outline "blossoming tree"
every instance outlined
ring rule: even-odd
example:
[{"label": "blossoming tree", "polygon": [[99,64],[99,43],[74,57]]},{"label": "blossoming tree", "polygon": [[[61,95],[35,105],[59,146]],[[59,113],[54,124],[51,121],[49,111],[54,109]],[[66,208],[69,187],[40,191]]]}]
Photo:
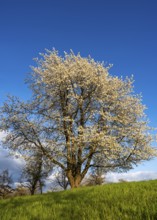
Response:
[{"label": "blossoming tree", "polygon": [[78,187],[89,170],[93,167],[101,167],[105,170],[127,170],[144,160],[148,160],[157,153],[151,146],[152,135],[150,135],[147,120],[144,114],[145,105],[142,104],[140,95],[135,95],[133,89],[133,78],[127,78],[125,79],[111,76],[108,71],[109,68],[104,66],[103,63],[96,62],[91,58],[82,58],[80,54],[76,55],[72,52],[61,57],[56,50],[49,51],[47,50],[45,54],[41,54],[41,59],[36,59],[37,65],[32,68],[32,73],[27,81],[32,91],[32,99],[26,103],[22,102],[17,98],[11,97],[4,104],[1,109],[1,130],[8,132],[3,144],[15,152],[19,152],[24,156],[31,156],[35,151],[39,151],[44,155],[45,159],[51,161],[54,165],[58,166],[65,171],[70,184],[72,188]]}]

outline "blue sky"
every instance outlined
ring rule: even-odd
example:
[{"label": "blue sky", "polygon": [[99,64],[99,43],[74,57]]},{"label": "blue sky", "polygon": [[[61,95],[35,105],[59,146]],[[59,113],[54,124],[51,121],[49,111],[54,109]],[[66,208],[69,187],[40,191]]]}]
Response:
[{"label": "blue sky", "polygon": [[[68,0],[0,0],[0,103],[2,104],[5,99],[7,93],[19,96],[24,99],[28,98],[30,93],[23,81],[30,70],[30,65],[34,64],[32,59],[38,56],[39,52],[44,52],[45,47],[50,49],[54,47],[62,53],[71,49],[76,53],[80,52],[82,56],[86,56],[90,54],[95,60],[102,61],[113,64],[110,74],[121,76],[129,76],[134,75],[135,83],[134,85],[136,93],[142,93],[143,97],[143,102],[148,108],[146,112],[150,121],[150,126],[157,127],[157,101],[156,97],[157,91],[157,70],[156,66],[157,60],[157,2],[152,0],[124,0],[83,0],[76,1]],[[135,171],[150,171],[157,172],[157,160],[147,162],[135,169]]]}]

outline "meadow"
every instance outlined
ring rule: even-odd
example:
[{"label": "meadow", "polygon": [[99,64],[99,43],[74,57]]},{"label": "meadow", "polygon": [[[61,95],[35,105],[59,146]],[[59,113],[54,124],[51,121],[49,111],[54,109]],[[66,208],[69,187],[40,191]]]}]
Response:
[{"label": "meadow", "polygon": [[27,196],[12,198],[4,200],[0,200],[0,219],[3,220],[72,220],[121,220],[125,219],[132,220],[157,220],[157,180],[151,180],[151,181],[119,183],[110,184],[106,184],[102,186],[83,187],[78,189],[56,192],[47,193],[42,195]]}]

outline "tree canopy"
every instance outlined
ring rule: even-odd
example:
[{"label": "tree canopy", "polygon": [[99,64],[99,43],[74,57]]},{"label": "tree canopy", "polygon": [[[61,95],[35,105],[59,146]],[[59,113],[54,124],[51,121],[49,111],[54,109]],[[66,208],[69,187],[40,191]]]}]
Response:
[{"label": "tree canopy", "polygon": [[109,68],[102,63],[94,61],[91,57],[84,58],[79,54],[76,55],[72,52],[60,56],[56,50],[51,51],[47,50],[45,54],[41,54],[41,59],[36,59],[37,65],[32,68],[32,72],[27,80],[28,85],[32,91],[32,99],[25,103],[14,97],[9,97],[7,102],[5,102],[1,109],[1,130],[7,131],[7,135],[3,144],[15,152],[19,152],[24,156],[31,156],[34,152],[38,151],[42,152],[44,158],[65,171],[72,188],[78,187],[88,171],[93,167],[103,167],[105,171],[110,170],[119,169],[117,170],[129,169],[144,160],[148,160],[156,155],[156,151],[151,146],[152,137],[150,133],[147,119],[144,113],[145,107],[142,103],[141,96],[134,93],[133,88],[133,79],[128,77],[124,79],[113,76],[109,74]]}]

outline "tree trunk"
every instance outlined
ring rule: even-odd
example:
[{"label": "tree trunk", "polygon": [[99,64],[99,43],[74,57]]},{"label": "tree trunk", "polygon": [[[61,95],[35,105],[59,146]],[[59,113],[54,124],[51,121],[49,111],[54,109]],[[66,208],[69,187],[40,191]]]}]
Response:
[{"label": "tree trunk", "polygon": [[31,196],[32,195],[36,194],[35,193],[36,188],[36,184],[33,184],[30,189]]},{"label": "tree trunk", "polygon": [[40,194],[43,194],[43,187],[42,189],[43,185],[41,180],[39,180],[39,188]]},{"label": "tree trunk", "polygon": [[73,175],[68,175],[68,179],[71,187],[73,189],[74,188],[78,188],[80,186],[81,180],[82,180],[80,175],[79,175],[75,177],[71,176]]},{"label": "tree trunk", "polygon": [[33,195],[35,194],[35,189],[34,188],[32,189],[31,190],[30,192],[32,196]]}]

